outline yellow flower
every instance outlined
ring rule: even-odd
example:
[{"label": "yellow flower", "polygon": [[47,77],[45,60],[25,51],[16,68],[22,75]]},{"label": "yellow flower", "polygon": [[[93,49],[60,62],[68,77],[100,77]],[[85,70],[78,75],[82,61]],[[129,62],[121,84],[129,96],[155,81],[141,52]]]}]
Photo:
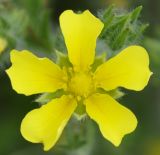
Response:
[{"label": "yellow flower", "polygon": [[149,58],[145,49],[139,46],[131,46],[125,49],[116,56],[98,67],[94,73],[92,69],[92,65],[94,61],[95,53],[96,41],[103,27],[103,23],[91,14],[88,10],[79,15],[70,10],[66,10],[60,17],[60,25],[68,51],[68,56],[71,63],[72,67],[67,68],[67,66],[60,67],[56,64],[47,58],[38,58],[30,52],[26,50],[19,52],[14,49],[11,53],[11,58],[12,66],[7,71],[14,89],[19,93],[27,95],[48,92],[54,92],[62,88],[65,92],[61,97],[52,100],[48,103],[37,109],[33,110],[26,115],[21,124],[21,133],[25,139],[34,143],[44,143],[44,150],[48,150],[53,146],[54,146],[61,134],[66,124],[75,110],[80,101],[82,101],[86,108],[86,112],[93,120],[97,122],[104,137],[118,147],[121,142],[123,136],[133,131],[137,125],[137,120],[133,113],[128,109],[121,105],[107,93],[100,93],[99,87],[107,92],[115,89],[119,87],[123,87],[129,89],[139,91],[143,89],[147,84],[151,74],[149,67]]},{"label": "yellow flower", "polygon": [[5,50],[7,46],[7,42],[6,39],[0,37],[0,53],[1,53]]}]

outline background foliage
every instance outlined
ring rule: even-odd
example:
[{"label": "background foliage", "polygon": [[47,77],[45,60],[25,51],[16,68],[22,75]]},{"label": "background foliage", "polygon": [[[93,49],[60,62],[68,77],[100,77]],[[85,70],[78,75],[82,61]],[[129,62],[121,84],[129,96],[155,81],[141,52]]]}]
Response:
[{"label": "background foliage", "polygon": [[[0,38],[6,39],[7,43],[7,47],[0,55],[0,127],[0,155],[26,155],[30,154],[37,155],[49,155],[53,154],[58,155],[98,155],[102,154],[107,155],[159,155],[160,153],[160,78],[160,1],[142,0],[137,1],[129,0],[79,0],[33,0],[0,0]],[[39,106],[34,102],[37,96],[26,97],[26,96],[17,94],[11,87],[9,79],[4,71],[4,70],[10,66],[9,57],[9,53],[11,49],[15,48],[20,50],[27,49],[40,56],[45,56],[55,60],[56,56],[56,50],[66,53],[66,50],[62,35],[59,28],[58,18],[62,11],[68,9],[72,9],[76,11],[81,11],[88,9],[97,15],[105,23],[105,27],[99,38],[97,48],[97,56],[102,52],[106,53],[107,58],[111,57],[116,54],[125,47],[132,44],[139,44],[145,47],[149,52],[151,64],[151,69],[154,73],[148,86],[141,92],[124,91],[126,95],[120,100],[123,103],[135,113],[139,121],[139,125],[135,132],[125,137],[120,147],[116,148],[102,137],[96,124],[88,119],[78,122],[74,119],[72,119],[66,128],[57,145],[50,152],[43,152],[40,144],[31,144],[24,140],[20,134],[19,127],[22,119],[28,111]],[[96,60],[98,64],[103,59],[100,58]],[[109,5],[114,3],[116,5]]]}]

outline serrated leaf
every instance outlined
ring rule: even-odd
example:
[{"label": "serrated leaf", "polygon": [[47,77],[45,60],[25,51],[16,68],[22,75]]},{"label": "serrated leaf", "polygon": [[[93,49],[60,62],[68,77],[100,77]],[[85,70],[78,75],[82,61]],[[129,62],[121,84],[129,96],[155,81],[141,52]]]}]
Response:
[{"label": "serrated leaf", "polygon": [[142,24],[139,20],[139,18],[142,8],[142,6],[140,6],[136,8],[132,11],[127,13],[119,13],[119,15],[116,11],[116,8],[112,5],[107,9],[101,17],[101,18],[104,23],[104,28],[99,38],[105,40],[107,45],[114,51],[117,53],[118,52],[123,48],[129,45],[133,44],[137,43],[136,44],[140,43],[141,39],[142,39],[143,33],[147,26],[146,24]]},{"label": "serrated leaf", "polygon": [[142,10],[143,6],[138,6],[138,7],[134,9],[131,13],[131,21],[133,22],[137,21],[137,20],[139,17]]}]

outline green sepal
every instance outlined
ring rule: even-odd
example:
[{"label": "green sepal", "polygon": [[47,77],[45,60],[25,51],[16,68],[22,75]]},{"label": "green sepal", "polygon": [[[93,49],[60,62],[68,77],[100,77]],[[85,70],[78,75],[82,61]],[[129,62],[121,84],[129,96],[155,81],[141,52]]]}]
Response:
[{"label": "green sepal", "polygon": [[82,120],[86,115],[86,108],[83,102],[83,99],[79,100],[81,101],[78,101],[77,107],[74,113],[74,115],[77,119],[78,120]]},{"label": "green sepal", "polygon": [[119,89],[113,89],[115,90],[108,91],[108,94],[114,98],[114,99],[118,99],[124,96],[126,94]]},{"label": "green sepal", "polygon": [[108,94],[115,99],[118,99],[124,96],[126,94],[119,89],[119,88],[111,90],[112,91],[107,91],[101,88],[98,88],[97,92],[100,93],[104,94]]},{"label": "green sepal", "polygon": [[57,58],[56,63],[61,67],[66,66],[67,67],[71,67],[72,65],[69,60],[68,56],[65,54],[57,50],[55,50]]},{"label": "green sepal", "polygon": [[81,115],[76,112],[72,113],[75,115],[73,115],[78,121],[85,120],[87,116],[87,115],[86,111],[83,115],[82,113]]},{"label": "green sepal", "polygon": [[45,104],[51,101],[52,99],[61,97],[64,93],[64,90],[62,89],[58,90],[56,92],[50,93],[45,93],[40,95],[35,101],[36,102],[37,102],[41,105]]},{"label": "green sepal", "polygon": [[106,60],[107,54],[108,53],[104,52],[99,56],[95,57],[95,58],[94,62],[91,66],[93,73],[95,71],[97,67],[104,63]]}]

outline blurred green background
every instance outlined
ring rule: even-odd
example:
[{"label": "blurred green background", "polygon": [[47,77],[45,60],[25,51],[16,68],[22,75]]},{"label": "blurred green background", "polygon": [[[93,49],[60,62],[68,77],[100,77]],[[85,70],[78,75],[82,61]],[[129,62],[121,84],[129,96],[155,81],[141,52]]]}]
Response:
[{"label": "blurred green background", "polygon": [[[158,0],[104,0],[0,0],[0,38],[6,39],[7,45],[3,52],[0,53],[0,135],[0,155],[75,155],[160,155],[160,1]],[[129,28],[136,28],[141,31],[133,31],[136,35],[123,42],[124,46],[122,47],[113,45],[111,39],[112,34],[108,34],[110,38],[106,47],[108,52],[118,51],[125,46],[135,43],[144,46],[149,53],[150,57],[151,69],[154,73],[148,85],[143,91],[139,92],[128,91],[124,90],[126,95],[119,101],[134,112],[139,122],[137,129],[131,134],[124,138],[120,147],[116,148],[113,145],[103,138],[96,124],[88,119],[78,122],[73,119],[70,121],[56,146],[48,152],[43,152],[41,144],[33,144],[26,141],[22,138],[19,130],[21,121],[26,113],[38,106],[34,101],[37,95],[28,97],[16,93],[11,87],[10,81],[4,70],[10,66],[9,53],[11,49],[15,48],[20,50],[24,49],[28,49],[40,56],[45,56],[55,60],[55,49],[65,52],[66,50],[62,35],[59,29],[58,17],[65,9],[72,9],[76,11],[81,11],[88,9],[97,15],[101,16],[101,12],[113,3],[115,4],[115,8],[124,14],[130,12],[138,6],[143,6],[142,12],[137,17],[135,25],[130,25]],[[99,49],[106,49],[100,44],[98,45]],[[105,41],[106,38],[102,35],[101,39]],[[128,27],[125,27],[127,33]]]}]

